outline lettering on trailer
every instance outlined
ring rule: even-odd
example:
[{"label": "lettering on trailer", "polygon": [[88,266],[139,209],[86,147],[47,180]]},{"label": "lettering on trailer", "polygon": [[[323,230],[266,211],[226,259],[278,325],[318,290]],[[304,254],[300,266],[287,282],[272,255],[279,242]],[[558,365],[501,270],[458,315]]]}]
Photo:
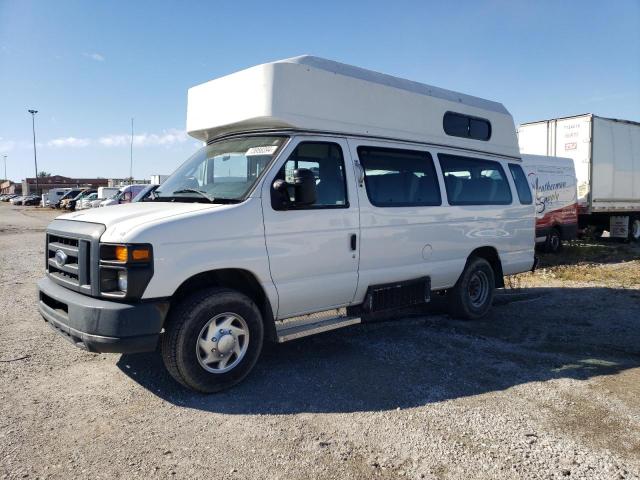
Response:
[{"label": "lettering on trailer", "polygon": [[552,205],[560,200],[560,190],[567,188],[567,181],[552,183],[548,181],[541,185],[537,175],[531,172],[528,176],[530,177],[529,181],[532,188],[536,194],[536,213],[539,214],[544,212]]},{"label": "lettering on trailer", "polygon": [[573,142],[571,143],[566,143],[565,146],[565,150],[575,150],[577,147],[577,143]]}]

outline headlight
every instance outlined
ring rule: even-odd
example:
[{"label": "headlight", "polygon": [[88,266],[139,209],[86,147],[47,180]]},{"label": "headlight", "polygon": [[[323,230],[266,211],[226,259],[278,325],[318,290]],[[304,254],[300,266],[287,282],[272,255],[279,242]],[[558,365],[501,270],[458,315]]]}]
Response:
[{"label": "headlight", "polygon": [[117,281],[118,289],[123,292],[127,292],[127,280],[128,276],[126,270],[119,270],[117,274]]},{"label": "headlight", "polygon": [[151,244],[112,244],[102,243],[100,247],[100,295],[105,297],[118,298],[126,300],[140,299],[153,275],[153,252]]}]

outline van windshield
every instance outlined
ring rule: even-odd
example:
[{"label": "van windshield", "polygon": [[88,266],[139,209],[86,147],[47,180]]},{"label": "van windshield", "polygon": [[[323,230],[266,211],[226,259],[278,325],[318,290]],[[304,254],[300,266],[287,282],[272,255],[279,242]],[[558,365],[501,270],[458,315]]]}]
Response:
[{"label": "van windshield", "polygon": [[223,140],[207,145],[198,151],[173,173],[154,193],[153,201],[179,201],[227,203],[236,203],[243,199],[262,175],[288,137],[282,136],[252,136]]}]

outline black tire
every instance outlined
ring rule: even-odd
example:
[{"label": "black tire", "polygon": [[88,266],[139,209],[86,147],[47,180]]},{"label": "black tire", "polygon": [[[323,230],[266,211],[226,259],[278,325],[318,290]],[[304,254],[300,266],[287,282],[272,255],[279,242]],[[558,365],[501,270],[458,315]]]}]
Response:
[{"label": "black tire", "polygon": [[630,242],[640,242],[640,216],[633,216],[629,218],[629,232],[628,237]]},{"label": "black tire", "polygon": [[[197,292],[183,300],[171,309],[162,339],[161,352],[165,366],[173,378],[186,387],[204,393],[212,393],[226,389],[242,381],[253,368],[261,352],[264,338],[264,328],[260,311],[252,300],[243,294],[233,290],[218,288],[213,288]],[[240,317],[248,327],[247,347],[240,359],[240,361],[228,371],[214,373],[207,371],[201,362],[200,358],[204,351],[199,349],[198,344],[205,327],[213,319],[228,313]]]},{"label": "black tire", "polygon": [[[493,300],[495,288],[495,274],[492,267],[487,260],[477,257],[473,257],[468,260],[464,270],[454,287],[450,291],[447,296],[447,300],[451,316],[455,318],[469,320],[476,320],[485,316],[491,307]],[[482,284],[478,287],[484,289],[481,294],[477,294],[478,282]]]},{"label": "black tire", "polygon": [[557,253],[562,247],[562,239],[560,231],[556,228],[552,228],[549,232],[546,239],[545,244],[545,251],[548,253]]}]

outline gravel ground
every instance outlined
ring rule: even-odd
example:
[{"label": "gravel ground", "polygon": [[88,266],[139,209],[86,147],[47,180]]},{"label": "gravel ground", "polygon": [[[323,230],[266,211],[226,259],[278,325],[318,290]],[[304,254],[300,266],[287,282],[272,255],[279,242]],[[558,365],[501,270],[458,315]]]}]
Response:
[{"label": "gravel ground", "polygon": [[222,394],[205,396],[188,392],[170,381],[157,355],[91,355],[76,348],[50,330],[37,314],[35,281],[43,274],[44,229],[54,212],[15,207],[0,205],[0,470],[0,478],[156,478],[281,479],[424,478],[428,479],[543,478],[640,478],[640,289],[540,280],[538,285],[501,297],[487,320],[469,323],[452,320],[436,309],[391,321],[358,326],[268,348],[251,376],[240,386]]}]

